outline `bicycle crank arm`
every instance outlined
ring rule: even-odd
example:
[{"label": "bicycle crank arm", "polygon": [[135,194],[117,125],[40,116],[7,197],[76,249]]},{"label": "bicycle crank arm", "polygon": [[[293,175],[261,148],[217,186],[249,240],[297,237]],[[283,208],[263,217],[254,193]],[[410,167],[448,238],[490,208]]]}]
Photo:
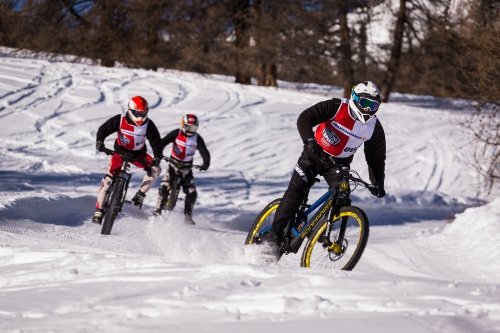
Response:
[{"label": "bicycle crank arm", "polygon": [[299,237],[295,237],[291,239],[288,250],[289,250],[289,252],[297,253],[301,246],[304,240],[304,238]]}]

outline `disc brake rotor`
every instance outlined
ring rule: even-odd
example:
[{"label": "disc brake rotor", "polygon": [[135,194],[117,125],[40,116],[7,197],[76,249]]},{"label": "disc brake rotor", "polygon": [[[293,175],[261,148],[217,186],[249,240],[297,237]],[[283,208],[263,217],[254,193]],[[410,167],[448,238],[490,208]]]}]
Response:
[{"label": "disc brake rotor", "polygon": [[328,248],[329,259],[332,261],[336,261],[340,259],[343,256],[347,249],[348,245],[348,241],[344,238],[341,242],[342,243],[336,242],[338,241],[332,243]]}]

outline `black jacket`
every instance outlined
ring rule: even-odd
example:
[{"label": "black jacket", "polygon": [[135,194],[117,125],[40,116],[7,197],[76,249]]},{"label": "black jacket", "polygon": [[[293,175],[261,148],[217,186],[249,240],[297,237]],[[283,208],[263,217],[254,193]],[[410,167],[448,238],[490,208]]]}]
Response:
[{"label": "black jacket", "polygon": [[[374,184],[384,186],[385,174],[386,144],[385,133],[379,120],[377,120],[372,137],[368,140],[364,142],[364,148],[365,156],[368,166],[370,181]],[[341,103],[340,99],[334,98],[329,100],[323,101],[316,104],[303,111],[298,117],[297,126],[301,138],[304,142],[309,138],[314,137],[313,127],[334,117]]]},{"label": "black jacket", "polygon": [[[153,151],[154,158],[162,159],[162,152],[161,137],[158,130],[156,126],[152,120],[148,118],[147,120],[148,124],[146,136],[150,144]],[[96,141],[104,141],[108,136],[118,131],[120,127],[121,117],[123,117],[119,114],[105,121],[99,128],[96,135]],[[143,149],[136,151],[131,151],[124,148],[118,145],[116,139],[114,146],[115,151],[131,153],[139,155],[146,152],[146,145]],[[127,112],[126,119],[129,124],[134,125],[133,121],[132,121]]]},{"label": "black jacket", "polygon": [[[207,170],[210,165],[210,154],[203,139],[200,134],[197,133],[197,149],[200,153],[201,156],[203,160],[203,165],[207,168]],[[177,137],[179,133],[180,129],[175,129],[166,135],[166,136],[161,139],[162,149],[162,150],[169,144],[174,142]]]}]

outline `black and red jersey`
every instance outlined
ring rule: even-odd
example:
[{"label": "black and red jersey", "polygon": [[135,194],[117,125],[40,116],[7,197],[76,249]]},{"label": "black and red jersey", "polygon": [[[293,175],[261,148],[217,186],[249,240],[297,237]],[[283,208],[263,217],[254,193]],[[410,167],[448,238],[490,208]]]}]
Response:
[{"label": "black and red jersey", "polygon": [[371,117],[366,123],[354,120],[349,111],[348,99],[344,99],[340,104],[338,109],[332,118],[320,124],[315,131],[315,138],[325,152],[336,158],[346,158],[351,157],[364,142],[370,139],[374,131],[377,120],[375,116]]},{"label": "black and red jersey", "polygon": [[118,132],[117,138],[114,145],[114,150],[137,154],[145,153],[147,149],[146,146],[146,139],[150,144],[155,158],[161,158],[162,154],[161,137],[157,128],[153,121],[151,119],[147,119],[145,123],[140,126],[136,125],[129,117],[128,115],[119,115],[119,114],[109,119],[99,127],[96,136],[96,140],[104,142],[105,138],[114,133]]},{"label": "black and red jersey", "polygon": [[[386,146],[385,134],[382,125],[376,116],[374,116],[364,124],[354,119],[349,112],[348,99],[333,99],[323,101],[312,106],[301,113],[298,119],[297,124],[298,130],[301,137],[304,142],[309,138],[314,137],[324,151],[335,158],[349,163],[355,153],[362,144],[364,144],[365,157],[368,165],[371,183],[384,184],[385,172]],[[313,134],[313,128],[317,126]]]},{"label": "black and red jersey", "polygon": [[192,163],[195,152],[198,150],[203,160],[203,164],[208,167],[210,163],[210,155],[205,143],[203,139],[200,134],[196,133],[191,136],[186,136],[184,132],[179,129],[175,129],[168,134],[162,138],[162,148],[166,147],[168,144],[173,143],[171,151],[171,157],[172,157],[179,161],[190,163]]}]

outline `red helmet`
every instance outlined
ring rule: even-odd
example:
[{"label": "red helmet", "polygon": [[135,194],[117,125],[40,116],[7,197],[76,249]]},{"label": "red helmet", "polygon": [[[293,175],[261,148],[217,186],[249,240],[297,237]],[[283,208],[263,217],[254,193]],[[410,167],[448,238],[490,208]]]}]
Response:
[{"label": "red helmet", "polygon": [[139,126],[143,125],[146,120],[149,109],[148,103],[143,97],[139,96],[135,96],[130,99],[128,106],[128,113],[131,119]]},{"label": "red helmet", "polygon": [[187,115],[182,116],[180,125],[181,129],[187,136],[191,136],[195,134],[197,130],[199,124],[198,119],[194,114],[187,114]]}]

